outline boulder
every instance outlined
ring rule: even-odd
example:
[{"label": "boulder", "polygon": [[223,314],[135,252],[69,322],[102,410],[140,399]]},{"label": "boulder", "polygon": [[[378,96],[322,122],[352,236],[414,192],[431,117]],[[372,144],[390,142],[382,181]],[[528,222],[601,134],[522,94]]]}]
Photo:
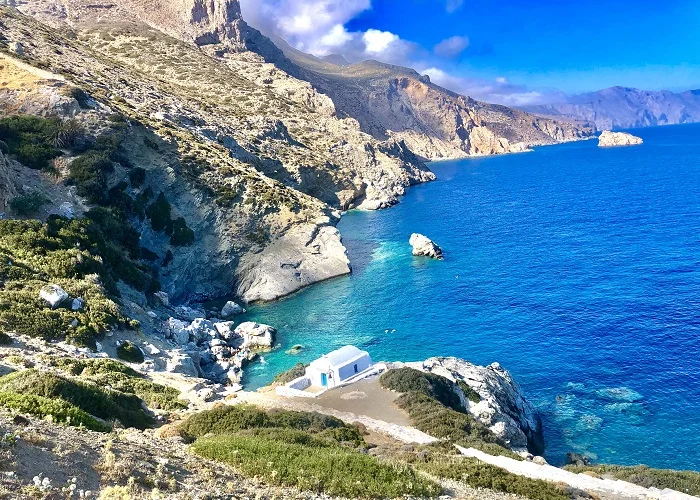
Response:
[{"label": "boulder", "polygon": [[245,313],[247,311],[243,307],[236,303],[232,301],[228,301],[223,307],[221,311],[221,317],[226,320],[229,320],[238,315]]},{"label": "boulder", "polygon": [[84,305],[84,300],[81,298],[75,298],[72,302],[71,306],[71,310],[74,311],[78,311],[82,309]]},{"label": "boulder", "polygon": [[189,342],[190,332],[188,328],[189,325],[182,321],[178,319],[170,317],[167,322],[168,337],[172,339],[176,344],[180,345],[184,345]]},{"label": "boulder", "polygon": [[195,342],[201,344],[218,338],[219,334],[213,323],[207,319],[201,318],[195,318],[187,328]]},{"label": "boulder", "polygon": [[591,465],[590,459],[584,455],[574,452],[567,452],[567,465],[587,466]]},{"label": "boulder", "polygon": [[40,293],[40,298],[46,301],[51,308],[55,309],[60,306],[63,302],[69,298],[68,293],[60,286],[56,284],[50,284],[52,285],[47,285],[41,288]]},{"label": "boulder", "polygon": [[170,306],[168,293],[160,291],[155,293],[154,292],[153,296],[157,303],[158,303],[166,307]]},{"label": "boulder", "polygon": [[439,260],[443,260],[443,254],[441,248],[438,246],[431,240],[425,236],[420,234],[414,233],[410,238],[409,242],[412,247],[412,252],[414,256],[424,256]]},{"label": "boulder", "polygon": [[199,377],[199,371],[193,359],[188,355],[182,352],[174,351],[169,351],[170,357],[167,362],[166,369],[167,372],[181,374],[193,377]]},{"label": "boulder", "polygon": [[234,336],[234,326],[233,328],[234,323],[231,321],[224,322],[218,322],[213,324],[218,333],[221,338],[228,341],[233,340]]},{"label": "boulder", "polygon": [[470,402],[467,397],[463,397],[463,403],[468,412],[476,419],[484,424],[513,450],[519,453],[529,452],[535,455],[541,455],[544,451],[544,440],[541,419],[534,407],[525,397],[520,387],[509,372],[496,363],[486,367],[475,365],[461,359],[435,357],[419,363],[406,363],[409,367],[443,376],[455,382],[461,381],[477,393],[481,399],[478,403]]},{"label": "boulder", "polygon": [[640,138],[628,133],[605,131],[599,136],[599,147],[615,147],[622,146],[639,145],[643,144],[643,140]]},{"label": "boulder", "polygon": [[244,322],[237,327],[234,331],[235,334],[242,339],[241,348],[264,349],[268,349],[272,347],[274,342],[274,338],[276,334],[276,329],[271,326],[252,322]]}]

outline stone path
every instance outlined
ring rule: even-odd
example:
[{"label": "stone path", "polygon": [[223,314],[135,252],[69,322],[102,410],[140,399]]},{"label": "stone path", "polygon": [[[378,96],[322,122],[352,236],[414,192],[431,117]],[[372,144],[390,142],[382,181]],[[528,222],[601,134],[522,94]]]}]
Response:
[{"label": "stone path", "polygon": [[521,461],[501,456],[493,456],[471,448],[457,447],[461,454],[474,458],[506,470],[512,473],[535,479],[564,483],[579,489],[604,495],[611,495],[619,498],[640,499],[675,500],[695,500],[699,498],[668,489],[662,490],[654,488],[648,489],[625,481],[610,479],[600,479],[584,474],[577,474],[549,465],[539,465],[533,462]]}]

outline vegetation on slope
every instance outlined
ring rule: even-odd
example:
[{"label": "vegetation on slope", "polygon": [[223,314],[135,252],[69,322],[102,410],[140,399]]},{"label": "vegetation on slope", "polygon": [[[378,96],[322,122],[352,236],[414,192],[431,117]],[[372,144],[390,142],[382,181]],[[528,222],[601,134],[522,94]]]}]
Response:
[{"label": "vegetation on slope", "polygon": [[445,377],[408,368],[402,368],[387,371],[380,378],[380,384],[386,388],[402,394],[394,403],[407,412],[414,426],[420,430],[434,437],[445,439],[462,446],[475,448],[494,455],[502,455],[517,459],[522,459],[518,455],[509,450],[486,426],[467,413],[459,396],[459,386]]},{"label": "vegetation on slope", "polygon": [[109,432],[111,427],[98,421],[86,412],[71,404],[61,399],[48,398],[31,394],[25,394],[10,392],[0,391],[0,406],[23,413],[30,414],[39,418],[51,418],[54,422],[79,427],[83,427],[94,431],[103,432]]},{"label": "vegetation on slope", "polygon": [[278,410],[268,412],[249,406],[219,407],[193,416],[180,429],[189,437],[199,437],[193,446],[195,452],[205,457],[234,465],[246,475],[260,477],[272,484],[295,486],[305,490],[334,495],[365,498],[396,497],[405,495],[434,496],[440,492],[439,486],[419,476],[407,464],[386,464],[353,449],[364,442],[359,430],[335,418],[319,414]]},{"label": "vegetation on slope", "polygon": [[144,429],[153,423],[152,418],[143,411],[141,399],[134,395],[105,389],[95,384],[66,378],[47,372],[42,372],[34,370],[23,370],[0,378],[0,388],[3,392],[36,396],[52,399],[60,399],[71,404],[85,412],[107,421],[117,420],[125,426]]},{"label": "vegetation on slope", "polygon": [[564,469],[577,473],[587,473],[600,476],[611,477],[639,485],[647,488],[670,489],[695,496],[700,496],[700,473],[691,471],[682,471],[655,469],[645,466],[633,466],[599,465],[583,466],[569,465]]}]

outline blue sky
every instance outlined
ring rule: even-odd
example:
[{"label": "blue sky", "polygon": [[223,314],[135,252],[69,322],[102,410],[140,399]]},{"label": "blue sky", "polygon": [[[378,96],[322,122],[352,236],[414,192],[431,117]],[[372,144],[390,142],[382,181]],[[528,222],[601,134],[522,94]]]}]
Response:
[{"label": "blue sky", "polygon": [[576,93],[620,85],[655,90],[683,90],[700,87],[700,0],[635,1],[607,0],[555,1],[390,0],[241,0],[244,18],[264,31],[273,31],[300,49],[319,55],[341,53],[353,61],[371,58],[413,67],[449,88],[481,98],[508,104],[526,104],[548,99],[558,91]]}]

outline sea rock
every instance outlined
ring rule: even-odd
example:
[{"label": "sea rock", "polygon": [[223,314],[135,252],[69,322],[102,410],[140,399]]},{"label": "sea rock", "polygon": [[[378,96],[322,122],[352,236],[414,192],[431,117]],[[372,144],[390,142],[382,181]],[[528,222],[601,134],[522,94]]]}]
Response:
[{"label": "sea rock", "polygon": [[233,317],[241,314],[247,312],[244,308],[238,304],[232,301],[228,301],[223,307],[221,311],[221,315],[222,319],[228,320],[233,318]]},{"label": "sea rock", "polygon": [[590,459],[584,455],[576,452],[567,452],[567,465],[587,466],[591,465]]},{"label": "sea rock", "polygon": [[230,321],[224,322],[218,322],[213,324],[218,333],[221,338],[227,341],[234,339],[234,322]]},{"label": "sea rock", "polygon": [[628,133],[620,132],[612,132],[606,130],[599,136],[599,147],[611,147],[635,145],[639,145],[643,144],[643,140],[640,138]]},{"label": "sea rock", "polygon": [[421,234],[413,233],[409,241],[413,249],[413,256],[424,256],[436,259],[443,260],[443,255],[442,250],[432,240]]},{"label": "sea rock", "polygon": [[530,452],[535,455],[541,455],[544,451],[544,439],[541,420],[533,405],[526,399],[520,387],[509,372],[496,363],[486,367],[478,366],[461,359],[436,357],[417,363],[407,363],[410,367],[443,376],[453,381],[462,381],[479,394],[481,401],[477,403],[471,402],[465,397],[463,402],[469,413],[484,424],[513,450],[520,453]]},{"label": "sea rock", "polygon": [[50,284],[52,285],[47,285],[41,288],[40,293],[40,298],[46,301],[52,309],[56,309],[62,303],[69,298],[68,293],[60,286],[56,284]]},{"label": "sea rock", "polygon": [[244,322],[237,327],[234,331],[235,334],[242,339],[242,348],[263,349],[267,349],[272,347],[276,333],[276,329],[271,326],[252,322]]}]

